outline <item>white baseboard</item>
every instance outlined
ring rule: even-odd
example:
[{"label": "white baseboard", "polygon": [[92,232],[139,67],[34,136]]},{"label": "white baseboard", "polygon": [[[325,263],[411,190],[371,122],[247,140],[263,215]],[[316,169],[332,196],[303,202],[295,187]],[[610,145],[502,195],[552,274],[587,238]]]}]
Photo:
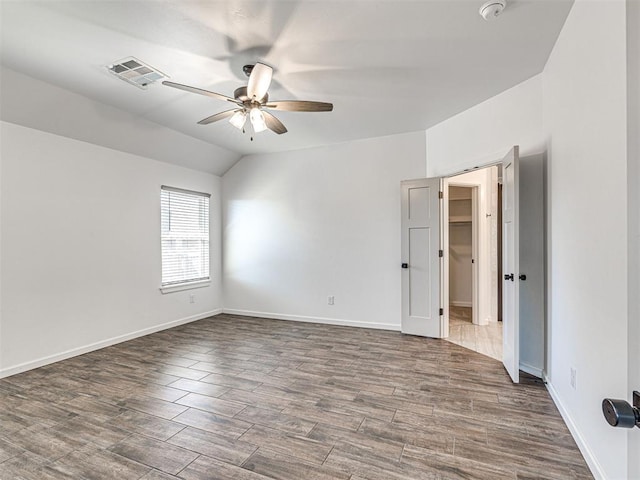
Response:
[{"label": "white baseboard", "polygon": [[222,313],[222,309],[214,310],[172,321],[151,327],[104,340],[80,347],[72,349],[59,353],[27,362],[0,370],[0,379],[30,370],[63,360],[116,344],[164,330]]},{"label": "white baseboard", "polygon": [[541,379],[543,378],[543,372],[541,368],[535,367],[521,362],[519,366],[519,369],[524,372],[534,376]]},{"label": "white baseboard", "polygon": [[549,393],[560,413],[585,460],[591,472],[596,480],[606,480],[606,477],[602,468],[584,439],[580,431],[575,422],[564,406],[557,392],[546,376],[542,378],[545,380],[547,389]]},{"label": "white baseboard", "polygon": [[366,322],[355,320],[348,320],[319,317],[302,316],[296,315],[262,312],[224,308],[222,313],[237,315],[292,321],[334,325],[387,330],[400,331],[400,325],[375,323],[371,322]]},{"label": "white baseboard", "polygon": [[467,307],[471,308],[472,306],[472,302],[464,301],[458,301],[450,300],[450,305],[458,307]]}]

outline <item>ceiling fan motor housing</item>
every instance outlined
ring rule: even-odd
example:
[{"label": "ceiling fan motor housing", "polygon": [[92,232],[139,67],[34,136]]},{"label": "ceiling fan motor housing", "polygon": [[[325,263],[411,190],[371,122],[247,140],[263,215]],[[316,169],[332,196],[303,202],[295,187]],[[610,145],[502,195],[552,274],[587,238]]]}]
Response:
[{"label": "ceiling fan motor housing", "polygon": [[[252,99],[247,95],[247,87],[243,86],[238,88],[234,92],[234,98],[239,101],[243,103],[249,102],[250,104]],[[260,99],[258,103],[263,104],[267,102],[269,97],[267,92],[264,97]]]}]

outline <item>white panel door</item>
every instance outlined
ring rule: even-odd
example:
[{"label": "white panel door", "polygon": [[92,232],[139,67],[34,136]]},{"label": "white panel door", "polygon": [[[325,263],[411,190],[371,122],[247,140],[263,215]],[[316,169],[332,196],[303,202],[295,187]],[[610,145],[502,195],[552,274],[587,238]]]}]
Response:
[{"label": "white panel door", "polygon": [[440,313],[440,292],[441,260],[439,256],[440,242],[440,201],[439,196],[440,178],[415,180],[402,182],[402,326],[402,333],[439,338],[443,336],[442,319]]},{"label": "white panel door", "polygon": [[519,154],[519,147],[515,145],[502,161],[503,171],[503,276],[503,363],[514,383],[519,383],[519,229],[519,201],[518,190],[519,174],[518,170]]}]

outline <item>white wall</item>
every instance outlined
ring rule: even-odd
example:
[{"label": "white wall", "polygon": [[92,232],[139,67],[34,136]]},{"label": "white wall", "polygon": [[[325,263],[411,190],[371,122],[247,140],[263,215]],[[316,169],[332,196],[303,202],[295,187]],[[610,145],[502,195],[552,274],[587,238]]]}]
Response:
[{"label": "white wall", "polygon": [[[626,335],[628,326],[627,243],[626,29],[624,0],[596,1],[576,0],[543,73],[544,124],[548,133],[549,257],[549,324],[547,376],[552,393],[596,477],[611,479],[627,479],[627,434],[609,426],[602,418],[601,402],[604,397],[627,398],[627,348]],[[577,385],[575,390],[570,385],[570,368],[577,369]]]},{"label": "white wall", "polygon": [[[205,316],[221,308],[220,233],[220,177],[8,123],[1,122],[1,203],[1,269],[0,376],[11,374],[134,335]],[[211,193],[212,285],[206,288],[162,295],[160,291],[160,188],[164,184]],[[189,293],[196,294],[196,304],[189,304]]]},{"label": "white wall", "polygon": [[427,177],[445,176],[461,172],[465,169],[484,165],[501,160],[514,144],[520,145],[520,157],[544,151],[544,136],[542,126],[542,77],[538,75],[429,129],[426,133],[427,151]]},{"label": "white wall", "polygon": [[[252,315],[392,329],[399,329],[401,310],[400,272],[400,180],[425,177],[425,149],[424,132],[420,132],[360,141],[328,147],[292,152],[245,157],[223,176],[224,245],[225,311]],[[335,306],[327,305],[327,298],[335,295]]]},{"label": "white wall", "polygon": [[[628,285],[629,315],[628,340],[629,356],[628,361],[629,375],[627,400],[631,399],[633,390],[640,390],[640,134],[640,64],[640,3],[636,0],[627,0],[627,107],[628,175],[627,185],[629,189],[627,203],[629,210],[629,254]],[[640,429],[633,429],[628,432],[629,446],[628,444],[629,459],[628,478],[640,479],[640,446]]]}]

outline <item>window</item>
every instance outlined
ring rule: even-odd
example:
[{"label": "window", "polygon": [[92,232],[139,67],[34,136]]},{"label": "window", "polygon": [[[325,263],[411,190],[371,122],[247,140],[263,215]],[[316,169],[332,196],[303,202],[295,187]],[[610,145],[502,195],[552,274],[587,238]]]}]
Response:
[{"label": "window", "polygon": [[162,262],[162,289],[173,287],[209,280],[209,194],[189,191],[165,186],[161,186],[161,240]]}]

